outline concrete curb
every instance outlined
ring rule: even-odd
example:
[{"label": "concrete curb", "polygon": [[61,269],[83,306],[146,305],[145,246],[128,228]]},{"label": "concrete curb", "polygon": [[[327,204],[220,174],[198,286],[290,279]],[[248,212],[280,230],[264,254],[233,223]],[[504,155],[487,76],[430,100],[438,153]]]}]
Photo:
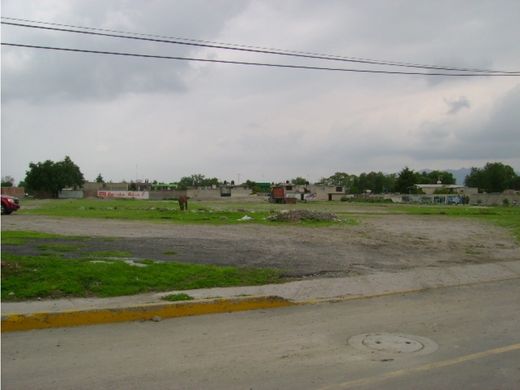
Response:
[{"label": "concrete curb", "polygon": [[256,297],[206,300],[155,304],[148,304],[129,307],[84,310],[60,312],[48,312],[25,314],[8,314],[2,317],[2,332],[8,332],[38,329],[77,326],[129,321],[148,320],[199,315],[242,311],[262,309],[270,309],[296,305],[292,302],[276,296]]},{"label": "concrete curb", "polygon": [[193,301],[175,302],[165,302],[160,299],[176,291],[124,297],[87,299],[79,298],[74,299],[9,303],[2,304],[2,332],[49,328],[100,324],[126,321],[151,320],[155,317],[166,318],[284,307],[302,304],[313,304],[382,297],[387,295],[404,294],[440,288],[445,288],[520,279],[520,260],[507,262],[491,263],[435,268],[412,269],[398,273],[385,272],[362,276],[340,278],[305,280],[273,285],[218,288],[181,291],[195,298]]}]

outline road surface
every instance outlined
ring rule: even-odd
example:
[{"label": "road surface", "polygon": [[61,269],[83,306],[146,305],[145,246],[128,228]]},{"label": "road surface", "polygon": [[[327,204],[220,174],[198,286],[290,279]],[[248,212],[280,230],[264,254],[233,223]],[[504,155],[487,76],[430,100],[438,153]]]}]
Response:
[{"label": "road surface", "polygon": [[[520,389],[520,279],[513,280],[340,302],[299,306],[280,309],[171,319],[158,322],[140,322],[11,333],[2,334],[2,389],[9,389],[352,389]],[[375,349],[349,343],[352,337],[361,334],[380,335],[385,333],[402,338],[413,351],[394,353]],[[414,337],[420,337],[426,347],[415,347]]]}]

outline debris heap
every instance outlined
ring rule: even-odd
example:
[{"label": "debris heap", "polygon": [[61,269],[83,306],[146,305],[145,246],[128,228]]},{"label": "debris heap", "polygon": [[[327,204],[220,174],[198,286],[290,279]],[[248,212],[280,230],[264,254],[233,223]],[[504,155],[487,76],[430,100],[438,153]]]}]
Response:
[{"label": "debris heap", "polygon": [[268,220],[272,221],[281,222],[289,222],[312,221],[316,222],[323,221],[339,221],[338,217],[334,214],[314,211],[304,210],[284,210],[268,217]]}]

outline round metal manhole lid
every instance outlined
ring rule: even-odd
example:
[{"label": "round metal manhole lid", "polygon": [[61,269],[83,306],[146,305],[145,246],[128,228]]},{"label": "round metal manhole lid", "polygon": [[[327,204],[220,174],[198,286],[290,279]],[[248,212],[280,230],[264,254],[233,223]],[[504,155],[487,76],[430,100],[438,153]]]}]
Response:
[{"label": "round metal manhole lid", "polygon": [[437,344],[431,340],[424,337],[400,334],[388,333],[367,333],[351,337],[348,342],[352,346],[358,349],[366,351],[399,354],[403,353],[426,354],[433,352],[438,348]]}]

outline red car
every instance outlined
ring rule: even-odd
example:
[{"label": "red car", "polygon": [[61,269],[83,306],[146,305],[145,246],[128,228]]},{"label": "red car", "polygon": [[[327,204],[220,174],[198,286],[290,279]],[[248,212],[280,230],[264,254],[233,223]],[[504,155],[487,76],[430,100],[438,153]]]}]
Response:
[{"label": "red car", "polygon": [[10,214],[14,211],[18,210],[20,207],[18,198],[6,195],[1,195],[1,213],[2,215],[6,214]]}]

